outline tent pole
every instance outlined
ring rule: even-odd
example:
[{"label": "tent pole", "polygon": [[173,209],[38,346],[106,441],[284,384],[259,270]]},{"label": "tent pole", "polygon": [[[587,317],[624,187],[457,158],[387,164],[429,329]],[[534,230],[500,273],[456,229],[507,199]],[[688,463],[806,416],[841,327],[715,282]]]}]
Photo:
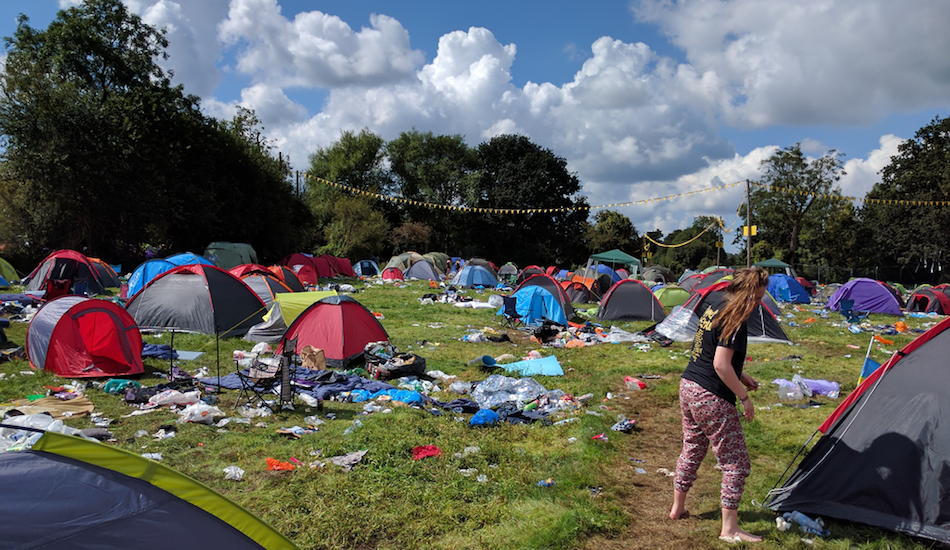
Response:
[{"label": "tent pole", "polygon": [[217,321],[215,322],[216,326],[215,328],[216,330],[216,356],[217,380],[220,385],[220,356],[219,335],[220,331],[219,326]]},{"label": "tent pole", "polygon": [[750,183],[748,179],[746,179],[746,195],[747,217],[747,229],[746,233],[747,249],[747,268],[751,268],[751,236],[752,232],[751,215],[750,192]]},{"label": "tent pole", "polygon": [[175,332],[174,327],[172,328],[171,339],[169,358],[170,362],[169,369],[169,376],[173,376],[173,372],[172,368],[173,366],[174,350],[174,338]]}]

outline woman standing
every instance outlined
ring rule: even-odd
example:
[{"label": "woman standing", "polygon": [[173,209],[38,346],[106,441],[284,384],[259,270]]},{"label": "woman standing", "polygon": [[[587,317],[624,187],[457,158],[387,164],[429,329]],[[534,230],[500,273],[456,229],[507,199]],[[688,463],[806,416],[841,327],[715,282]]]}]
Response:
[{"label": "woman standing", "polygon": [[738,507],[746,478],[750,473],[750,462],[736,405],[737,396],[742,406],[742,417],[747,421],[753,421],[755,411],[748,392],[758,389],[758,383],[742,370],[746,355],[747,333],[746,321],[762,300],[769,281],[767,272],[761,267],[737,270],[726,290],[727,298],[720,308],[708,308],[701,318],[693,344],[691,359],[680,381],[679,397],[681,406],[683,433],[683,448],[677,462],[674,484],[674,496],[670,516],[673,520],[688,516],[685,504],[686,495],[696,478],[698,469],[711,443],[722,472],[721,495],[722,518],[721,539],[730,542],[758,542],[763,539],[738,527]]}]

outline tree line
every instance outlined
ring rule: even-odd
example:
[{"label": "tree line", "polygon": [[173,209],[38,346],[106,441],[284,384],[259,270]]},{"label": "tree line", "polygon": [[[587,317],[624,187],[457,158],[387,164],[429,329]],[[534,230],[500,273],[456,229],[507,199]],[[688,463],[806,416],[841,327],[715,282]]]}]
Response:
[{"label": "tree line", "polygon": [[[250,242],[264,262],[274,262],[294,250],[359,258],[387,256],[407,250],[444,252],[465,257],[482,256],[499,263],[576,266],[590,254],[615,248],[678,272],[715,265],[744,264],[746,250],[733,257],[716,245],[731,237],[742,247],[741,232],[722,234],[714,217],[696,216],[691,226],[665,235],[657,230],[640,234],[629,218],[616,211],[598,210],[592,218],[580,181],[563,158],[520,135],[500,135],[472,147],[459,135],[441,135],[410,129],[389,142],[368,130],[343,132],[337,141],[310,154],[305,174],[298,181],[252,111],[241,109],[231,120],[219,121],[202,113],[198,98],[171,84],[172,76],[157,65],[168,45],[165,31],[149,26],[117,0],[90,0],[60,13],[45,30],[33,29],[22,15],[13,37],[5,38],[7,58],[0,80],[0,254],[27,267],[53,249],[71,248],[115,262],[140,260],[145,246],[168,252],[201,251],[211,241]],[[764,161],[751,195],[752,223],[758,226],[751,253],[755,260],[776,257],[796,265],[895,266],[924,278],[919,266],[941,266],[928,278],[940,280],[947,251],[948,207],[875,202],[880,201],[944,201],[950,189],[950,120],[937,118],[901,146],[862,206],[834,199],[843,170],[842,155],[833,149],[815,160],[805,156],[798,143],[780,150]],[[515,215],[430,208],[418,203],[487,209],[547,210]],[[403,199],[387,201],[324,184],[325,179],[360,191]]]}]

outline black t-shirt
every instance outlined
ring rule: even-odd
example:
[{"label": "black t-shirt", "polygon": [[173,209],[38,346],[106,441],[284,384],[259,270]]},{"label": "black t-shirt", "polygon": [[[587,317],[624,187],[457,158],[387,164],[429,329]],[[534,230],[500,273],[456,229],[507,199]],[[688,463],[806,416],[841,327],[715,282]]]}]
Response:
[{"label": "black t-shirt", "polygon": [[747,349],[747,337],[748,331],[745,321],[741,324],[731,342],[722,341],[722,325],[713,327],[712,323],[719,310],[709,307],[700,319],[698,329],[694,339],[690,361],[682,377],[695,382],[708,391],[730,402],[735,403],[736,399],[734,392],[725,385],[715,370],[713,363],[716,348],[720,346],[733,349],[734,353],[731,362],[737,377],[741,377]]}]

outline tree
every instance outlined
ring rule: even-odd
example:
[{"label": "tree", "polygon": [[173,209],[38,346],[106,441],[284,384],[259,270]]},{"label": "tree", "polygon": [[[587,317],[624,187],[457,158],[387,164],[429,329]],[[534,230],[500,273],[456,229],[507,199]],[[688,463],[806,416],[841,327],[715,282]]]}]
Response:
[{"label": "tree", "polygon": [[841,193],[836,184],[844,173],[840,154],[832,149],[820,158],[808,160],[802,152],[799,142],[792,146],[778,151],[760,164],[764,172],[751,196],[751,200],[754,217],[753,224],[758,226],[757,239],[767,240],[777,250],[783,250],[783,260],[789,263],[795,263],[801,242],[802,232],[821,225],[821,220],[837,205],[828,195]]},{"label": "tree", "polygon": [[[308,189],[307,197],[317,230],[315,237],[317,242],[325,243],[330,239],[324,229],[333,222],[333,205],[344,197],[351,196],[351,192],[327,185],[326,181],[340,184],[369,193],[388,194],[392,192],[392,178],[386,166],[385,142],[381,137],[364,128],[358,134],[351,131],[343,132],[339,140],[327,147],[321,147],[309,157],[310,166],[307,172],[306,184]],[[366,202],[367,206],[380,212],[388,224],[400,223],[396,206],[379,205],[374,199],[367,199],[376,203]]]},{"label": "tree", "polygon": [[587,232],[588,249],[591,254],[614,249],[618,249],[634,256],[639,256],[641,247],[636,229],[628,217],[612,210],[599,210],[594,219],[594,224],[590,226]]},{"label": "tree", "polygon": [[[567,265],[579,262],[587,256],[584,237],[589,209],[586,199],[579,195],[580,183],[575,173],[569,172],[564,159],[533,143],[525,136],[501,135],[481,144],[477,148],[481,166],[476,207],[492,209],[510,209],[516,212],[506,213],[472,214],[465,221],[472,230],[467,241],[478,245],[474,252],[499,262],[514,261],[522,265],[533,263]],[[526,209],[540,209],[544,210],[527,213]]]},{"label": "tree", "polygon": [[0,189],[6,215],[0,221],[0,239],[43,253],[44,248],[71,248],[117,261],[138,258],[139,243],[152,243],[173,250],[202,249],[210,240],[247,240],[268,232],[267,246],[278,242],[288,234],[277,232],[281,224],[245,224],[244,217],[277,208],[297,214],[287,180],[288,168],[273,158],[265,141],[247,130],[257,123],[243,113],[227,124],[202,115],[197,98],[185,94],[182,86],[172,86],[168,75],[156,64],[168,44],[164,32],[147,25],[118,0],[88,0],[80,6],[61,11],[45,31],[35,30],[22,15],[14,36],[5,40],[8,55],[0,83],[0,130],[4,148]]},{"label": "tree", "polygon": [[936,117],[930,124],[918,130],[914,137],[902,143],[888,165],[881,170],[882,180],[871,189],[859,214],[860,224],[859,242],[865,245],[863,253],[873,265],[896,265],[920,275],[918,280],[936,282],[940,277],[940,270],[929,271],[935,263],[942,268],[950,259],[950,250],[946,238],[950,231],[950,209],[946,206],[937,206],[926,203],[950,200],[950,119]]},{"label": "tree", "polygon": [[[466,145],[462,136],[435,135],[430,132],[422,133],[414,130],[404,133],[386,145],[392,175],[399,195],[405,199],[444,206],[462,206],[473,203],[476,193],[478,158],[474,150]],[[436,244],[441,250],[460,250],[463,244],[464,234],[456,211],[409,204],[402,207],[404,219],[422,223],[431,227]]]},{"label": "tree", "polygon": [[370,258],[382,252],[389,232],[389,227],[380,211],[373,208],[371,204],[361,198],[349,196],[340,198],[331,206],[332,216],[330,223],[324,230],[328,243],[321,249],[321,253],[327,253],[335,256],[355,259]]},{"label": "tree", "polygon": [[397,252],[415,251],[421,253],[428,253],[429,242],[430,242],[432,230],[429,226],[416,222],[407,222],[392,230],[390,238],[394,245]]}]

